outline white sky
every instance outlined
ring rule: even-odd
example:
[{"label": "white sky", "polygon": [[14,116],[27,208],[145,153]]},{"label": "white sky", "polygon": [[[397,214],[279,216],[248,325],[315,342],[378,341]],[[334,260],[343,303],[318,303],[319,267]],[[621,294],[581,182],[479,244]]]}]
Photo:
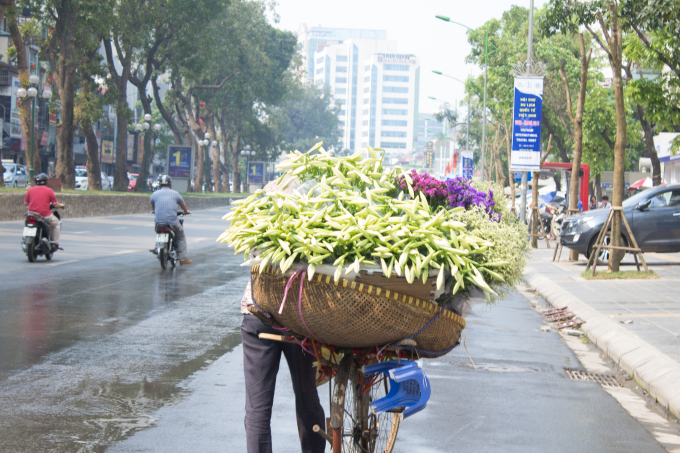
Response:
[{"label": "white sky", "polygon": [[[279,28],[297,33],[300,24],[304,22],[310,27],[319,26],[338,28],[357,28],[387,30],[387,40],[397,40],[399,51],[416,54],[420,58],[421,70],[419,112],[424,113],[438,112],[440,103],[427,98],[432,96],[450,103],[460,102],[464,95],[464,85],[456,81],[431,72],[437,70],[464,81],[469,74],[481,74],[480,69],[473,65],[467,65],[463,62],[470,51],[465,28],[435,18],[436,15],[444,15],[475,30],[491,18],[498,18],[514,4],[529,8],[529,0],[419,0],[279,0],[276,10],[280,17]],[[547,0],[535,0],[535,7],[540,8]]]}]

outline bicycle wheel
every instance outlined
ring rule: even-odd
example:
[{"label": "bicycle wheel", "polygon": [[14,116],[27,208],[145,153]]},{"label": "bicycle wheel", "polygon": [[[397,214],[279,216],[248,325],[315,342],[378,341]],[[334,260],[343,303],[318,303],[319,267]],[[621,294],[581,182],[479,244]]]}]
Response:
[{"label": "bicycle wheel", "polygon": [[344,395],[343,426],[340,431],[342,436],[342,453],[391,453],[394,447],[401,418],[400,413],[385,413],[378,415],[373,414],[370,408],[370,403],[385,396],[389,391],[387,378],[381,378],[366,389],[363,384],[368,384],[374,376],[364,377],[356,367],[356,361],[352,360],[349,365],[347,386],[342,385],[342,382],[336,382],[335,395],[334,401],[342,401],[343,398],[337,398],[342,391]]}]

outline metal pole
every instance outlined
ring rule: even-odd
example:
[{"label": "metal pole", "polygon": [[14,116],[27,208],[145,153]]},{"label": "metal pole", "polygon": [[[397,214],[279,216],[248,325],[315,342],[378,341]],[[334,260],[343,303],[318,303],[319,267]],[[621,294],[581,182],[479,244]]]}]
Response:
[{"label": "metal pole", "polygon": [[204,158],[204,176],[203,193],[207,193],[207,181],[208,174],[207,153],[208,155],[207,147],[206,145],[203,146]]},{"label": "metal pole", "polygon": [[35,171],[33,163],[34,161],[34,140],[35,118],[34,120],[35,114],[35,104],[36,98],[33,98],[32,103],[31,131],[31,137],[30,139],[31,143],[30,154],[29,179],[29,183],[32,183],[34,181]]},{"label": "metal pole", "polygon": [[485,163],[485,141],[486,119],[486,111],[487,89],[487,64],[485,64],[484,75],[484,90],[483,113],[482,111],[483,117],[482,144],[481,163],[481,180],[484,181],[485,179],[484,171]]},{"label": "metal pole", "polygon": [[[526,222],[526,201],[528,185],[528,172],[523,170],[522,175],[521,204],[520,218],[522,222]],[[532,57],[533,26],[534,0],[530,0],[530,7],[528,39],[528,43],[527,62],[530,68]]]}]

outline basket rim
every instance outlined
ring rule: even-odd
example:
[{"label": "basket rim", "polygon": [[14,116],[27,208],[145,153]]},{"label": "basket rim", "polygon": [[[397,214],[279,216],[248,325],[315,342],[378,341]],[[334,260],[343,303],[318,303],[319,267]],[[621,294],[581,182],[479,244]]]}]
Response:
[{"label": "basket rim", "polygon": [[[353,281],[342,278],[336,283],[333,276],[322,274],[317,274],[310,280],[323,285],[334,286],[396,301],[436,315],[440,312],[443,311],[440,317],[448,319],[465,329],[466,325],[465,319],[459,315],[451,311],[431,302],[398,293],[387,289]],[[262,273],[275,276],[279,276],[285,279],[291,279],[290,275],[283,275],[278,266],[267,265],[264,270],[260,270],[260,264],[252,266],[251,273]]]}]

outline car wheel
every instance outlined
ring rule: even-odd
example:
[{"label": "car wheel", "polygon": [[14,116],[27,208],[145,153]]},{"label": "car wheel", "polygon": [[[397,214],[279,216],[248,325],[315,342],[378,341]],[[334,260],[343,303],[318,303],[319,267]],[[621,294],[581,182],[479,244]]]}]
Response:
[{"label": "car wheel", "polygon": [[[597,258],[598,262],[597,265],[607,265],[609,260],[611,249],[606,249],[602,248]],[[596,243],[599,234],[594,236],[588,248],[588,253],[587,258],[590,259],[590,256],[596,247]],[[610,246],[611,242],[610,234],[607,234],[604,239],[603,244],[605,246]],[[628,247],[628,240],[623,234],[621,237],[621,242],[623,247]]]}]

